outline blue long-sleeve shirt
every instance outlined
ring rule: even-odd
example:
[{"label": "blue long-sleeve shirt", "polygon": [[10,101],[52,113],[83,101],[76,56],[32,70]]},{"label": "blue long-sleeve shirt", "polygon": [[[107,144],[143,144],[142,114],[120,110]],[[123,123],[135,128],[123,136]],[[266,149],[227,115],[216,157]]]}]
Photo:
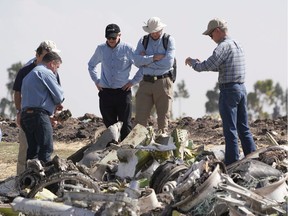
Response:
[{"label": "blue long-sleeve shirt", "polygon": [[[113,88],[111,89],[121,88],[130,81],[133,85],[141,81],[142,77],[141,70],[137,71],[132,80],[129,79],[131,68],[134,63],[134,48],[128,44],[120,41],[116,47],[112,48],[105,43],[98,45],[93,55],[88,63],[88,69],[90,76],[94,83],[99,85],[104,88]],[[101,63],[101,74],[96,70],[99,63]]]},{"label": "blue long-sleeve shirt", "polygon": [[22,97],[21,106],[23,110],[30,107],[36,108],[40,108],[44,109],[49,112],[50,116],[54,113],[56,106],[62,103],[64,99],[64,94],[62,89],[58,82],[55,74],[49,69],[44,65],[40,64],[33,69],[29,74],[27,74],[23,80],[21,89]]},{"label": "blue long-sleeve shirt", "polygon": [[[173,68],[173,64],[175,56],[175,39],[171,36],[170,35],[169,40],[167,45],[167,49],[166,51],[163,45],[163,39],[162,41],[163,33],[160,38],[158,40],[154,40],[149,36],[150,37],[147,45],[146,51],[142,43],[143,39],[143,37],[138,41],[137,47],[135,51],[135,64],[141,67],[143,71],[142,70],[143,75],[159,76],[167,73]],[[158,61],[153,62],[153,56],[156,54],[164,54],[165,56],[164,58]],[[145,51],[145,55],[140,55]]]},{"label": "blue long-sleeve shirt", "polygon": [[234,82],[244,83],[245,79],[245,63],[244,52],[240,44],[231,38],[226,36],[218,45],[214,50],[212,55],[206,60],[202,62],[197,61],[196,59],[192,59],[192,66],[194,70],[199,72],[204,71],[214,71],[219,72],[218,81],[220,84]]}]

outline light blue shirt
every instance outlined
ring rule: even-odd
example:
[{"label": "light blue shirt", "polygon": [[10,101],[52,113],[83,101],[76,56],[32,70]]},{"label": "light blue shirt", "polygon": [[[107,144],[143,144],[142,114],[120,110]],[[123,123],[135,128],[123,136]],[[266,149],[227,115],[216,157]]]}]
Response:
[{"label": "light blue shirt", "polygon": [[244,52],[240,44],[236,41],[226,36],[218,45],[214,50],[212,55],[206,60],[202,62],[198,62],[196,59],[192,59],[192,66],[194,70],[199,72],[204,71],[215,71],[219,72],[218,81],[220,84],[227,83],[235,82],[244,83],[245,79],[245,63]]},{"label": "light blue shirt", "polygon": [[[175,39],[171,36],[170,35],[169,40],[167,46],[167,52],[165,49],[163,45],[163,39],[162,41],[163,34],[162,32],[162,34],[158,40],[153,40],[150,36],[146,50],[145,51],[144,47],[142,43],[143,40],[143,36],[138,42],[137,47],[135,51],[135,64],[142,67],[143,71],[143,75],[159,76],[167,73],[171,70],[173,69],[173,65],[175,56]],[[165,56],[164,58],[158,61],[153,62],[153,56],[156,54],[164,54]],[[144,51],[147,55],[141,55]]]},{"label": "light blue shirt", "polygon": [[[90,76],[94,83],[99,85],[104,88],[110,88],[114,89],[121,88],[130,81],[133,85],[141,81],[142,77],[141,70],[137,71],[132,80],[129,79],[131,68],[134,63],[134,48],[128,44],[120,41],[116,47],[112,48],[105,43],[98,45],[93,55],[88,63],[88,69]],[[101,62],[101,74],[96,70],[96,66]]]},{"label": "light blue shirt", "polygon": [[30,107],[36,108],[40,108],[44,109],[49,112],[50,116],[54,113],[56,106],[62,103],[64,99],[63,91],[61,87],[58,83],[55,74],[49,69],[44,65],[40,64],[33,69],[29,74],[27,74],[23,80],[21,91],[22,95],[21,107],[24,110]]}]

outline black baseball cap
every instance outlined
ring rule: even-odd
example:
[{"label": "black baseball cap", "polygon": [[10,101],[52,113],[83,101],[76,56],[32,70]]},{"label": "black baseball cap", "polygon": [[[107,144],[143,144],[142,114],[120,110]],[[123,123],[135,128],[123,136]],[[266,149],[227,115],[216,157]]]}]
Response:
[{"label": "black baseball cap", "polygon": [[120,29],[118,25],[114,24],[111,24],[107,25],[105,32],[105,36],[106,38],[109,37],[117,37],[117,36],[120,31]]}]

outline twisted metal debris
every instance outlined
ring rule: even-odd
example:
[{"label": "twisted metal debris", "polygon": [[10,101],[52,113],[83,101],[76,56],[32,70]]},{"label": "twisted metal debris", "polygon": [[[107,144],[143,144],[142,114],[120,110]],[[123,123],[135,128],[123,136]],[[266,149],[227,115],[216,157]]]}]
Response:
[{"label": "twisted metal debris", "polygon": [[37,160],[28,161],[27,170],[18,176],[12,177],[0,182],[0,202],[10,204],[13,210],[29,215],[129,215],[172,215],[175,211],[187,215],[221,215],[225,214],[238,215],[286,215],[287,211],[288,148],[284,145],[277,145],[260,149],[237,162],[227,167],[222,163],[218,148],[202,151],[204,152],[195,151],[189,144],[187,131],[179,129],[174,130],[170,135],[158,135],[151,132],[151,128],[147,128],[137,125],[122,143],[116,143],[122,123],[117,123],[103,132],[102,136],[95,142],[78,151],[66,160],[55,156],[51,162],[44,164]]}]

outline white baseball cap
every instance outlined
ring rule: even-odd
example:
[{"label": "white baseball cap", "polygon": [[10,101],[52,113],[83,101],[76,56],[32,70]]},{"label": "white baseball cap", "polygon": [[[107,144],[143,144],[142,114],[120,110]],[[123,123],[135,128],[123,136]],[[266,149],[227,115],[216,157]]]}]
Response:
[{"label": "white baseball cap", "polygon": [[41,43],[39,46],[40,47],[44,47],[42,48],[47,49],[54,52],[59,53],[62,51],[58,49],[57,48],[57,47],[55,42],[50,40],[46,40],[42,42]]}]

